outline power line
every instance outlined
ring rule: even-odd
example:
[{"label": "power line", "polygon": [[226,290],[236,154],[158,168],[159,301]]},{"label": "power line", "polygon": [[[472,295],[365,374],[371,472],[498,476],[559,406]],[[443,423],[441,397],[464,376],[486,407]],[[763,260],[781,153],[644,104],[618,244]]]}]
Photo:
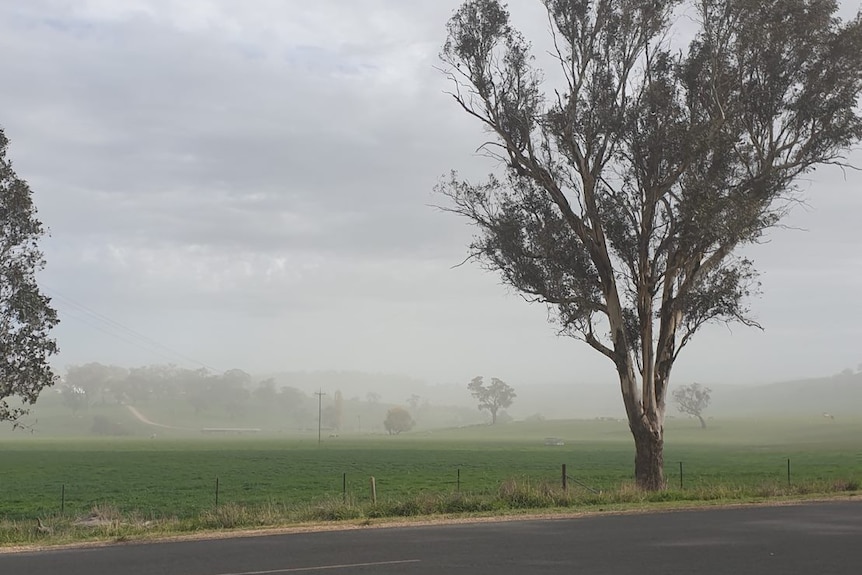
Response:
[{"label": "power line", "polygon": [[[167,359],[181,359],[186,362],[198,365],[216,373],[221,371],[203,362],[175,350],[158,341],[143,334],[69,297],[62,294],[57,290],[43,284],[43,288],[54,297],[88,317],[72,316],[93,328],[124,342],[158,355]],[[167,356],[164,352],[168,353],[171,357]]]}]

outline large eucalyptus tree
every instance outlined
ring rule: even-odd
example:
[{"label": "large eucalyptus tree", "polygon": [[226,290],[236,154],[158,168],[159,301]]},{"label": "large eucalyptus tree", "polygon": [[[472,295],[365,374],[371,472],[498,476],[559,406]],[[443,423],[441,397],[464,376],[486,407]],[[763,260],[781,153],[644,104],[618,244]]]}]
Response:
[{"label": "large eucalyptus tree", "polygon": [[[457,103],[493,136],[483,150],[505,162],[506,172],[478,184],[461,180],[455,173],[439,189],[450,200],[444,208],[468,218],[478,229],[470,254],[531,300],[549,305],[562,333],[581,339],[611,361],[617,373],[636,452],[634,473],[639,487],[651,490],[664,488],[663,457],[665,405],[671,370],[680,352],[704,324],[715,321],[755,325],[745,301],[759,286],[752,262],[738,254],[741,247],[760,240],[765,230],[778,224],[797,197],[796,180],[820,164],[842,164],[846,152],[862,138],[859,98],[862,87],[862,18],[843,23],[832,0],[545,0],[553,58],[559,66],[560,85],[544,79],[523,36],[512,26],[506,6],[495,0],[469,0],[451,17],[441,57]],[[692,40],[682,49],[671,44],[688,33]]]}]

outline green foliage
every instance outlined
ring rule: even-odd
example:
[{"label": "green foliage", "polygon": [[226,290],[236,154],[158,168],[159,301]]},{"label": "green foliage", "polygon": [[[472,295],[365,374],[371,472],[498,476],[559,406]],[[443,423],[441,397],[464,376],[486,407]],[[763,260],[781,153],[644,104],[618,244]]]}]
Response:
[{"label": "green foliage", "polygon": [[[0,351],[0,423],[6,421],[17,422],[27,411],[26,406],[34,403],[43,389],[53,384],[55,378],[48,361],[58,350],[56,343],[49,335],[51,330],[59,321],[56,312],[50,305],[50,299],[41,292],[36,281],[36,273],[44,267],[44,259],[37,242],[46,234],[42,224],[37,218],[37,212],[28,183],[17,176],[6,156],[9,141],[0,127]],[[8,402],[13,397],[24,405],[14,406]]]}]

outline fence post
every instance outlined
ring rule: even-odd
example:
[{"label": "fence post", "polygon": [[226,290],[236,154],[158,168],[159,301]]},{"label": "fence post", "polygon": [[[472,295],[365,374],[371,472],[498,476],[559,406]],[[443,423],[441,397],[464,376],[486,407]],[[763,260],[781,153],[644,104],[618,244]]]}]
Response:
[{"label": "fence post", "polygon": [[789,488],[791,485],[791,460],[789,457],[787,460],[787,482]]},{"label": "fence post", "polygon": [[344,472],[343,475],[343,502],[347,503],[346,502],[347,495],[346,482],[346,472]]},{"label": "fence post", "polygon": [[456,492],[460,493],[460,486],[461,482],[460,477],[460,468],[461,467],[457,468],[457,475],[456,488]]},{"label": "fence post", "polygon": [[567,480],[566,463],[562,464],[562,489],[563,491],[567,491]]},{"label": "fence post", "polygon": [[372,499],[372,501],[375,505],[377,502],[376,480],[374,476],[371,476],[370,480]]},{"label": "fence post", "polygon": [[219,478],[217,475],[215,483],[215,506],[217,507],[219,503]]},{"label": "fence post", "polygon": [[683,488],[683,463],[681,460],[679,463],[679,480],[680,490],[684,489]]},{"label": "fence post", "polygon": [[65,484],[61,484],[61,515],[64,514],[65,506]]}]

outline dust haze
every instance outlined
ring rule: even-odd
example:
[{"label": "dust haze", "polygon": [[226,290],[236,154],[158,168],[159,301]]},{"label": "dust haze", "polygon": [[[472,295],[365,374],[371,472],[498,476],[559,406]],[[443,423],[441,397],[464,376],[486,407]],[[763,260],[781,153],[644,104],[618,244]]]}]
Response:
[{"label": "dust haze", "polygon": [[[498,277],[462,262],[472,231],[460,221],[428,206],[440,201],[431,192],[441,176],[454,168],[470,179],[500,168],[474,152],[487,136],[444,93],[451,87],[435,68],[448,17],[461,2],[382,2],[244,3],[89,2],[64,4],[35,0],[0,4],[1,109],[16,111],[2,118],[20,175],[28,180],[51,238],[44,245],[47,267],[40,281],[59,312],[57,372],[94,362],[130,367],[171,363],[220,375],[238,365],[257,382],[280,372],[401,373],[426,381],[386,392],[384,383],[350,383],[340,376],[310,384],[298,376],[276,381],[311,392],[318,387],[362,400],[376,388],[389,403],[402,403],[414,393],[436,405],[471,406],[462,388],[473,376],[500,377],[518,390],[512,416],[616,416],[619,412],[607,360],[579,343],[556,337],[543,309],[500,287]],[[811,174],[801,187],[807,203],[749,255],[762,272],[764,297],[751,302],[764,331],[718,326],[703,330],[674,367],[674,382],[698,381],[715,387],[716,409],[723,396],[717,386],[817,378],[858,363],[858,298],[862,283],[856,216],[862,207],[856,176],[828,167]],[[544,39],[547,22],[540,2],[510,2],[513,17],[531,38]],[[852,16],[857,6],[845,0],[840,13]],[[862,165],[858,151],[847,160]]]},{"label": "dust haze", "polygon": [[[508,380],[516,395],[510,406],[500,411],[497,423],[491,427],[489,411],[479,409],[465,382],[440,385],[402,375],[326,371],[251,374],[236,368],[219,374],[164,364],[128,368],[98,363],[69,366],[56,386],[43,392],[21,430],[1,429],[0,434],[21,439],[47,437],[217,437],[244,435],[304,438],[311,440],[361,436],[388,435],[384,422],[390,409],[401,407],[408,411],[415,424],[406,433],[433,436],[434,430],[487,426],[490,433],[503,426],[575,419],[615,421],[624,427],[625,415],[614,382],[561,382],[554,384],[532,384]],[[855,407],[862,404],[862,370],[847,369],[826,377],[761,385],[710,384],[711,401],[702,414],[710,427],[741,418],[762,420],[783,419],[843,421],[858,418]],[[693,427],[698,423],[690,414],[682,413],[669,397],[668,419],[690,419]]]}]

